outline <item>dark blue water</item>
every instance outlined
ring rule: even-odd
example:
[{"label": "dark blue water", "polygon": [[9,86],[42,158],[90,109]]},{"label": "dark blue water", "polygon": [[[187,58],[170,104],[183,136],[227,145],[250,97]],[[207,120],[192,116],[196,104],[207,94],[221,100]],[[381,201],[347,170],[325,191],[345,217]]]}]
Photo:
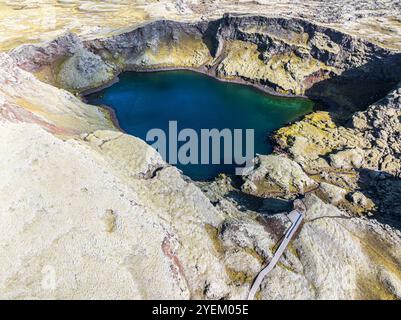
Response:
[{"label": "dark blue water", "polygon": [[[271,152],[272,148],[268,141],[268,135],[285,124],[312,110],[313,105],[310,100],[295,98],[284,98],[267,95],[250,87],[236,84],[222,82],[207,76],[198,73],[187,71],[168,71],[164,72],[143,73],[129,72],[121,74],[119,82],[99,92],[87,96],[88,102],[95,105],[106,105],[114,109],[120,126],[126,132],[145,140],[147,134],[150,129],[159,128],[168,133],[169,121],[176,120],[178,124],[178,130],[185,128],[192,128],[198,132],[202,129],[254,129],[255,140],[254,144],[256,153],[267,154]],[[205,165],[195,164],[181,165],[176,166],[194,180],[206,180],[214,178],[218,173],[233,173],[235,165]]]}]

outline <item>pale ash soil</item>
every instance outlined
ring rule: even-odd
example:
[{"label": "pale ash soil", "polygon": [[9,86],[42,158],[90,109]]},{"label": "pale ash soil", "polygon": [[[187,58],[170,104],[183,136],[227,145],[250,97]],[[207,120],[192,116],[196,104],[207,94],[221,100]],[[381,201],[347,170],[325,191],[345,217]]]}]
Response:
[{"label": "pale ash soil", "polygon": [[[239,189],[225,176],[201,189],[163,161],[145,142],[116,130],[104,110],[86,105],[72,93],[43,82],[27,70],[43,67],[41,78],[58,70],[63,81],[74,84],[77,79],[94,84],[110,75],[108,65],[86,49],[76,36],[68,34],[42,47],[28,46],[9,53],[0,53],[0,166],[8,170],[0,170],[0,299],[105,299],[191,299],[244,299],[258,271],[270,260],[288,222],[282,213],[294,198],[303,197],[307,210],[302,228],[277,266],[262,284],[256,299],[401,299],[401,228],[399,224],[401,184],[397,177],[400,168],[401,96],[400,84],[391,89],[384,97],[353,116],[351,128],[335,125],[327,112],[317,112],[278,132],[276,140],[288,156],[276,154],[258,157],[258,164]],[[181,20],[201,19],[203,14],[218,16],[229,11],[300,16],[326,24],[335,23],[349,27],[351,33],[362,32],[388,46],[399,47],[397,22],[390,17],[398,15],[395,1],[386,3],[381,10],[375,1],[356,9],[332,2],[305,2],[292,6],[273,1],[263,5],[253,2],[199,4],[195,1],[169,3],[161,1],[140,6],[127,2],[122,3],[64,1],[56,6],[51,2],[15,2],[0,3],[2,50],[52,37],[68,28],[87,37],[102,37],[119,28],[135,25],[151,19],[166,18]],[[127,53],[126,60],[116,59],[115,64],[129,65],[144,61],[148,65],[199,65],[211,53],[201,40],[182,37],[174,46],[164,40],[172,38],[164,22],[142,33],[143,39],[127,36],[126,43],[144,48],[134,58]],[[367,57],[371,67],[350,75],[355,76],[365,73],[380,78],[384,70],[398,75],[396,58],[382,68],[376,62],[390,53],[354,39],[352,46],[344,46],[338,67],[361,66]],[[332,52],[337,47],[321,28],[312,27],[315,31],[307,42],[320,50]],[[225,71],[238,71],[245,54],[253,62],[253,46],[233,56],[240,64],[226,63]],[[274,40],[282,49],[293,50],[291,32],[281,32],[282,41]],[[226,41],[231,53],[243,48],[240,41]],[[43,280],[50,270],[54,277],[54,287],[43,286]],[[298,66],[314,59],[291,59],[297,70],[312,71]],[[155,29],[160,33],[150,48],[144,45]],[[387,22],[395,28],[387,39],[381,30]],[[282,31],[294,25],[281,20],[273,25]],[[226,22],[234,23],[225,36],[238,34],[235,21],[228,17]],[[374,220],[354,208],[377,211]],[[113,44],[113,38],[110,42],[92,41],[94,48]],[[370,21],[376,31],[364,29],[362,21]],[[345,59],[350,49],[361,49],[349,60]],[[335,38],[341,44],[350,44],[349,37]],[[356,22],[349,23],[348,11],[354,13]],[[263,19],[249,19],[257,27]],[[117,36],[116,43],[123,44],[124,36]],[[331,55],[318,55],[319,60]],[[183,30],[176,23],[174,30]]]},{"label": "pale ash soil", "polygon": [[[219,195],[229,185],[219,180],[210,186],[207,196],[191,182],[185,181],[176,168],[166,165],[154,150],[138,139],[115,130],[98,108],[88,108],[72,94],[41,82],[31,74],[19,68],[8,54],[2,53],[0,57],[0,151],[0,166],[8,170],[0,170],[0,299],[7,299],[225,299],[244,299],[256,274],[271,257],[287,221],[283,214],[272,214],[264,218],[231,199]],[[262,284],[257,299],[401,299],[401,231],[375,221],[352,216],[310,193],[304,199],[307,209],[304,226],[278,265]],[[270,173],[263,185],[278,189],[284,187],[276,181],[287,181],[290,192],[303,192],[305,187],[315,184],[294,161],[273,154],[261,160]],[[322,192],[335,204],[333,194],[341,196],[335,186],[321,183]],[[249,186],[260,186],[258,180],[264,169],[260,165],[249,178]],[[54,275],[54,287],[42,286],[49,271]]]},{"label": "pale ash soil", "polygon": [[396,49],[401,49],[401,34],[400,1],[396,0],[382,1],[297,1],[266,0],[252,1],[209,1],[191,0],[161,1],[121,0],[110,1],[50,0],[28,0],[24,1],[10,0],[0,0],[0,50],[7,50],[27,42],[36,42],[54,37],[67,29],[79,34],[90,37],[96,35],[107,34],[118,28],[131,27],[148,21],[160,19],[172,19],[180,21],[191,21],[221,17],[225,12],[274,16],[295,17],[326,25],[363,38],[389,48]]}]

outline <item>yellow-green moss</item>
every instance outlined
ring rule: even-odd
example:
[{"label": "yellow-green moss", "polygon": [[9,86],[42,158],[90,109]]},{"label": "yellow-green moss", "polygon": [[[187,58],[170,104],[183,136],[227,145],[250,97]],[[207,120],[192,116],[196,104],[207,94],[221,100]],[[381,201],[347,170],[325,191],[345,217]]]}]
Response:
[{"label": "yellow-green moss", "polygon": [[50,64],[42,67],[37,71],[33,73],[37,79],[38,79],[43,82],[62,89],[62,85],[59,83],[58,79],[58,75],[63,65],[70,57],[69,56],[65,56],[60,58],[59,58],[54,61]]},{"label": "yellow-green moss", "polygon": [[302,59],[293,52],[282,53],[273,55],[263,60],[260,58],[261,54],[256,44],[238,40],[232,40],[226,42],[224,50],[224,58],[218,67],[219,76],[226,78],[241,77],[258,80],[264,80],[277,85],[277,91],[284,93],[303,94],[306,89],[303,84],[304,80],[310,75],[321,70],[331,70],[332,68],[313,58],[307,59]]},{"label": "yellow-green moss", "polygon": [[111,233],[115,230],[116,226],[116,217],[114,212],[112,211],[114,210],[107,210],[104,216],[105,230],[106,232]]},{"label": "yellow-green moss", "polygon": [[278,261],[277,266],[282,268],[290,272],[295,273],[297,272],[294,269],[287,265],[281,262],[279,262]]},{"label": "yellow-green moss", "polygon": [[359,293],[356,299],[367,300],[396,300],[397,298],[384,287],[382,283],[378,280],[374,278],[370,278],[365,276],[360,275],[357,279],[357,284]]},{"label": "yellow-green moss", "polygon": [[241,271],[237,271],[229,267],[226,267],[226,271],[229,278],[234,284],[241,285],[254,282],[253,281],[255,275],[251,275],[246,273],[246,272]]},{"label": "yellow-green moss", "polygon": [[258,300],[262,300],[262,298],[263,298],[260,290],[258,290],[255,295],[255,299]]},{"label": "yellow-green moss", "polygon": [[209,224],[205,224],[205,228],[207,233],[213,244],[213,246],[217,253],[221,255],[224,254],[224,249],[218,236],[219,234],[219,229]]},{"label": "yellow-green moss", "polygon": [[281,36],[278,36],[271,31],[273,30],[269,30],[269,26],[253,25],[248,26],[240,27],[240,30],[245,33],[252,34],[259,34],[266,35],[275,40],[281,42],[285,43],[292,46],[301,46],[307,48],[307,44],[309,39],[309,34],[305,32],[298,32],[290,30],[286,30],[285,35],[283,32],[284,30],[281,31]]},{"label": "yellow-green moss", "polygon": [[[399,258],[394,257],[390,250],[392,245],[386,241],[380,238],[374,232],[367,232],[361,236],[353,234],[353,236],[359,240],[363,250],[368,256],[373,264],[381,267],[390,272],[401,281],[401,262]],[[367,275],[365,271],[360,273],[357,278],[358,294],[357,298],[362,299],[396,299],[393,293],[388,290],[379,278],[378,274],[373,270]]]},{"label": "yellow-green moss", "polygon": [[293,254],[293,255],[299,259],[300,259],[300,256],[297,250],[293,245],[291,242],[290,242],[287,247],[287,250]]},{"label": "yellow-green moss", "polygon": [[167,67],[191,67],[196,68],[211,62],[213,58],[212,57],[209,50],[201,37],[194,37],[181,33],[178,41],[161,41],[156,48],[148,48],[133,64],[143,65],[149,68],[156,67],[154,68]]},{"label": "yellow-green moss", "polygon": [[247,247],[243,249],[246,253],[257,259],[262,266],[265,262],[265,258],[261,255],[253,248],[251,248]]},{"label": "yellow-green moss", "polygon": [[319,111],[310,114],[306,116],[300,121],[286,127],[280,129],[275,133],[274,138],[281,147],[284,148],[292,147],[295,143],[297,138],[302,137],[307,139],[302,145],[302,153],[314,155],[324,155],[331,152],[332,150],[327,144],[313,142],[316,141],[334,141],[333,136],[336,132],[336,126],[328,113]]}]

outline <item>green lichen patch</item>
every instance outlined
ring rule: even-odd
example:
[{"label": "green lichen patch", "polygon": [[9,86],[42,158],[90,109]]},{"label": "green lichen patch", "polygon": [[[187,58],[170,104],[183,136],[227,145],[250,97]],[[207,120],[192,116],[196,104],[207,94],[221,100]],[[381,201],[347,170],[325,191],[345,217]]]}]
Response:
[{"label": "green lichen patch", "polygon": [[[394,276],[397,281],[401,281],[401,260],[392,253],[392,245],[386,241],[377,237],[374,233],[368,232],[364,237],[360,238],[361,244],[364,251],[368,256],[374,265],[378,266],[387,272],[389,272]],[[373,270],[370,274],[362,273],[358,275],[357,283],[359,296],[360,299],[378,299],[393,300],[398,298],[391,292],[389,287],[384,284],[383,280],[381,280],[379,274]]]},{"label": "green lichen patch", "polygon": [[226,271],[229,278],[235,285],[240,285],[249,284],[253,282],[255,275],[252,275],[247,273],[243,271],[238,271],[233,269],[229,267],[226,267]]},{"label": "green lichen patch", "polygon": [[357,279],[357,285],[359,293],[357,297],[358,299],[367,300],[396,300],[397,298],[390,292],[388,290],[378,279],[370,277],[360,275]]},{"label": "green lichen patch", "polygon": [[205,224],[205,229],[207,233],[213,244],[213,246],[215,250],[219,255],[223,255],[225,251],[220,239],[219,238],[219,229],[209,224]]},{"label": "green lichen patch", "polygon": [[107,210],[103,218],[105,226],[105,231],[109,233],[111,233],[115,231],[116,227],[116,216],[113,210]]}]

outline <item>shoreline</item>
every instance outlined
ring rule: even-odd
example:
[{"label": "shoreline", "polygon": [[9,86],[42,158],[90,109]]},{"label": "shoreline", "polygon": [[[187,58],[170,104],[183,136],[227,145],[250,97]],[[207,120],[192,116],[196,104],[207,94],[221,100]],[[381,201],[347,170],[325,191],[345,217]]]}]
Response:
[{"label": "shoreline", "polygon": [[[128,68],[122,71],[118,72],[116,76],[109,81],[97,87],[85,90],[79,93],[81,100],[85,103],[89,104],[86,96],[99,92],[114,85],[120,81],[119,74],[126,72],[151,73],[173,71],[189,71],[198,73],[212,78],[218,81],[247,86],[264,94],[272,97],[288,99],[306,99],[310,100],[307,96],[301,95],[291,95],[281,94],[266,86],[266,87],[259,84],[248,82],[247,80],[239,78],[235,79],[226,79],[217,77],[213,68],[208,70],[205,66],[197,68],[187,67],[168,67],[146,68]],[[111,107],[103,104],[98,106],[104,109],[108,114],[113,125],[120,131],[127,134],[127,132],[121,128],[115,110]],[[299,118],[285,124],[285,126],[300,120],[302,116]],[[315,112],[315,102],[311,112]]]},{"label": "shoreline", "polygon": [[221,78],[216,75],[213,68],[209,69],[203,66],[198,68],[190,67],[165,67],[145,68],[135,67],[131,68],[127,68],[118,72],[115,77],[100,86],[85,90],[84,90],[78,94],[83,98],[88,95],[96,93],[109,87],[118,82],[120,74],[126,72],[151,73],[155,72],[176,71],[190,71],[202,74],[210,77],[218,81],[235,84],[248,86],[262,92],[263,93],[275,97],[286,98],[291,99],[295,98],[304,99],[311,99],[304,95],[288,94],[277,93],[273,88],[268,86],[264,86],[260,84],[251,82],[241,78],[235,78],[230,79],[226,78]]},{"label": "shoreline", "polygon": [[[307,96],[299,95],[288,95],[277,93],[271,88],[262,86],[258,84],[252,83],[240,78],[236,79],[226,79],[217,77],[215,73],[210,71],[215,70],[213,69],[202,68],[180,67],[159,67],[154,69],[138,68],[129,68],[119,72],[114,78],[98,87],[92,88],[79,93],[81,100],[85,103],[89,104],[86,96],[99,92],[119,82],[120,80],[119,76],[124,72],[151,73],[173,71],[189,71],[198,73],[212,78],[218,81],[247,86],[264,94],[274,97],[288,99],[306,99],[310,100]],[[118,130],[126,134],[128,134],[120,125],[115,110],[110,106],[103,104],[97,106],[102,108],[107,112],[114,127]],[[285,124],[284,127],[300,120],[306,115],[315,111],[316,102],[313,102],[313,107],[311,111]],[[270,134],[267,139],[271,140]],[[273,153],[275,149],[274,145],[272,151]]]}]

